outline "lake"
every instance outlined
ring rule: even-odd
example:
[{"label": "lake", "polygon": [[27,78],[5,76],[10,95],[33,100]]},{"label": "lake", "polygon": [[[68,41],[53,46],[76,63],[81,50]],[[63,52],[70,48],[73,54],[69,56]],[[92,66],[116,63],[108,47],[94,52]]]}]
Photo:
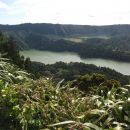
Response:
[{"label": "lake", "polygon": [[114,69],[119,72],[126,75],[130,75],[130,63],[126,62],[115,61],[113,60],[104,59],[90,58],[84,59],[80,58],[80,56],[78,54],[69,52],[55,52],[47,51],[31,50],[27,50],[25,51],[21,51],[20,54],[25,56],[26,57],[31,57],[29,58],[33,61],[36,61],[41,62],[45,64],[52,64],[59,61],[62,61],[67,63],[72,62],[82,62],[88,64],[93,64],[97,66],[106,67],[110,67],[108,68]]}]

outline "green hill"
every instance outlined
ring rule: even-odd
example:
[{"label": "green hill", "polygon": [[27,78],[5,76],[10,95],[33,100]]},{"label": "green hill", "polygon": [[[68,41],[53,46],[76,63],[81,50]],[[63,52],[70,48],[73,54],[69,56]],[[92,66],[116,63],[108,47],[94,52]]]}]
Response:
[{"label": "green hill", "polygon": [[78,25],[71,25],[49,24],[31,24],[27,23],[29,24],[11,25],[0,25],[0,30],[6,34],[6,35],[11,36],[16,40],[17,46],[21,49],[37,49],[41,50],[60,51],[67,51],[74,52],[78,53],[81,57],[86,58],[86,57],[111,59],[125,61],[130,61],[130,35],[129,37],[130,31],[130,25],[118,25],[100,26]]},{"label": "green hill", "polygon": [[[41,37],[43,39],[46,37],[50,39],[60,39],[63,37],[70,37],[74,38],[77,37],[83,39],[83,38],[92,36],[97,37],[97,36],[102,37],[107,37],[121,35],[128,35],[130,32],[130,25],[116,25],[102,26],[98,26],[80,25],[71,25],[53,24],[45,24],[47,23],[40,24],[36,24],[26,23],[28,24],[12,25],[0,25],[0,30],[12,35],[13,36],[16,38],[19,43],[21,43],[21,46],[25,48],[28,47],[29,47],[27,41],[26,43],[26,38],[31,37],[29,36],[35,37],[39,37],[39,41]],[[35,44],[37,44],[36,42]]]}]

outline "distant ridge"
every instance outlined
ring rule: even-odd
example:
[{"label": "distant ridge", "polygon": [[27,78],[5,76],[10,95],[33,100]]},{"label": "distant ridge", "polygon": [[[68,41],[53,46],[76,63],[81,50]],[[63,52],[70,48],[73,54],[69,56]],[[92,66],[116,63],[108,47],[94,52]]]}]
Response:
[{"label": "distant ridge", "polygon": [[48,41],[56,38],[65,37],[73,37],[82,36],[80,37],[89,36],[106,36],[110,37],[124,35],[129,35],[130,33],[130,25],[126,24],[122,25],[106,25],[100,26],[84,25],[60,24],[42,23],[23,23],[25,24],[11,25],[0,25],[0,30],[8,35],[11,35],[16,41],[20,48],[26,49],[32,47],[32,44],[38,44],[42,41]]},{"label": "distant ridge", "polygon": [[30,31],[44,34],[57,35],[110,35],[125,34],[130,33],[130,26],[129,24],[125,24],[109,25],[98,26],[86,25],[81,25],[65,24],[59,24],[43,23],[35,23],[37,24],[31,23],[23,23],[25,24],[11,25],[0,25],[0,30],[3,31]]}]

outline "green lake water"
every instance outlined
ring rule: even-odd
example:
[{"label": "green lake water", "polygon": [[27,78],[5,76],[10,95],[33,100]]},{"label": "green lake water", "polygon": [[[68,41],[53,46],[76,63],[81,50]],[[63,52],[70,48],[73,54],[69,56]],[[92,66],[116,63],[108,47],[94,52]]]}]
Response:
[{"label": "green lake water", "polygon": [[69,52],[55,52],[47,51],[31,50],[27,50],[25,51],[21,51],[20,54],[25,56],[26,57],[30,57],[30,58],[32,61],[36,61],[41,62],[45,64],[52,64],[59,61],[62,61],[67,63],[72,62],[82,62],[88,64],[93,64],[97,66],[106,67],[110,67],[108,68],[114,69],[119,72],[126,75],[130,75],[130,61],[129,63],[127,62],[123,62],[111,60],[105,59],[90,58],[84,59],[80,58],[80,56],[78,54]]}]

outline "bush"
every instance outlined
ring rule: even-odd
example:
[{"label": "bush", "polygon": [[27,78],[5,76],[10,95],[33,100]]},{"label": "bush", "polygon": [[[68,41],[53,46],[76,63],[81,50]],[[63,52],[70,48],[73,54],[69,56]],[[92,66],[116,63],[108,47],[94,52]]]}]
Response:
[{"label": "bush", "polygon": [[111,130],[122,129],[130,129],[130,95],[128,90],[119,86],[117,87],[113,85],[106,91],[104,88],[106,82],[103,82],[103,84],[99,83],[99,81],[106,81],[105,78],[100,75],[95,76],[95,74],[91,76],[87,75],[87,80],[84,77],[78,80],[78,82],[91,80],[97,83],[90,87],[96,87],[98,91],[96,94],[94,90],[94,92],[90,94],[81,91],[77,88],[73,86],[73,87],[68,84],[66,85],[61,85],[62,82],[60,82],[55,86],[52,81],[47,78],[43,78],[36,80],[29,78],[29,74],[19,69],[16,66],[2,60],[0,62],[0,74],[1,78],[0,83],[0,129],[5,130],[9,129],[10,130],[41,130],[39,129],[48,130],[68,130],[66,129],[75,130],[94,130],[103,129],[103,130],[107,129]]}]

